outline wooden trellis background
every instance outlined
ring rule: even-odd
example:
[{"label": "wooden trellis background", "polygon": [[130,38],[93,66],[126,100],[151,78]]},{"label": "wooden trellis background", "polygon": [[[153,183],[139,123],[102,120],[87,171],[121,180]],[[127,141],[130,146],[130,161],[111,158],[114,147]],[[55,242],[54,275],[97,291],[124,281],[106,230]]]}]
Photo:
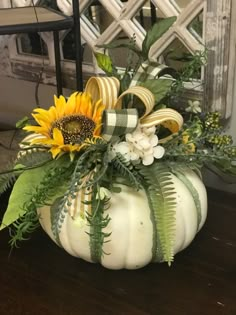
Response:
[{"label": "wooden trellis background", "polygon": [[[177,39],[192,53],[197,50],[203,50],[207,49],[208,55],[208,60],[203,77],[204,83],[204,91],[201,92],[204,97],[206,108],[212,110],[220,110],[225,118],[230,117],[233,101],[233,90],[235,67],[235,36],[232,31],[235,25],[235,1],[230,0],[152,0],[152,5],[156,8],[156,12],[160,12],[162,17],[177,16],[177,20],[173,27],[158,41],[155,43],[150,51],[150,58],[155,58],[161,55],[172,42]],[[98,28],[88,18],[85,13],[94,1],[88,0],[79,0],[81,13],[81,31],[83,40],[90,48],[93,51],[98,50],[97,45],[108,43],[114,40],[122,31],[126,36],[131,37],[136,33],[136,43],[140,48],[146,32],[136,17],[139,11],[151,1],[141,0],[130,0],[126,1],[114,0],[99,0],[95,2],[103,7],[109,14],[109,24],[103,32],[100,32]],[[27,56],[20,53],[17,44],[17,39],[14,35],[9,38],[9,56],[13,72],[23,76],[27,68],[34,68],[36,72],[42,61],[41,56]],[[45,65],[48,69],[52,69],[54,64],[54,57],[52,37],[50,33],[41,34],[41,36],[47,47],[48,55]],[[200,14],[202,14],[203,20],[203,33],[201,37],[193,33],[189,27],[190,23]],[[57,4],[61,11],[67,14],[72,14],[72,0],[57,0]],[[23,6],[32,4],[32,0],[2,0],[0,6],[3,7],[8,7],[12,1],[14,6]],[[99,73],[95,61],[91,64],[84,63],[83,71],[89,75],[93,73]],[[63,65],[64,71],[72,78],[74,74],[74,63],[63,60]],[[44,76],[44,83],[51,83],[50,76]],[[61,32],[61,40],[62,42],[66,34]],[[41,0],[33,0],[36,5]]]}]

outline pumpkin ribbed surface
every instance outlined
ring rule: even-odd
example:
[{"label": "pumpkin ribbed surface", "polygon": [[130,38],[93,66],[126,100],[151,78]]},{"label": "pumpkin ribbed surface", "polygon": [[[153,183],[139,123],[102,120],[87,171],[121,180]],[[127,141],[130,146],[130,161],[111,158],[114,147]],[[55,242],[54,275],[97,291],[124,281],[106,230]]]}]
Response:
[{"label": "pumpkin ribbed surface", "polygon": [[[123,268],[132,269],[140,268],[153,261],[158,261],[153,255],[153,247],[157,242],[156,237],[158,237],[158,222],[155,222],[155,216],[149,206],[148,200],[144,191],[136,191],[130,187],[122,185],[122,193],[112,193],[109,209],[105,211],[105,215],[109,215],[110,219],[109,224],[101,231],[110,234],[106,242],[103,243],[102,248],[103,254],[94,255],[93,251],[96,250],[93,238],[89,224],[81,224],[79,219],[80,211],[80,200],[77,200],[71,206],[75,217],[70,216],[71,210],[64,214],[64,217],[57,240],[52,230],[52,219],[49,207],[44,207],[39,209],[40,221],[43,228],[54,241],[72,255],[88,261],[100,262],[104,267],[112,269],[119,269]],[[174,254],[186,248],[192,241],[205,222],[207,213],[207,200],[206,189],[198,175],[191,170],[182,172],[178,170],[178,172],[173,171],[171,176],[175,192],[176,205],[175,214],[176,222],[174,243],[173,250]],[[96,255],[96,261],[93,260]],[[82,197],[78,195],[79,199]]]}]

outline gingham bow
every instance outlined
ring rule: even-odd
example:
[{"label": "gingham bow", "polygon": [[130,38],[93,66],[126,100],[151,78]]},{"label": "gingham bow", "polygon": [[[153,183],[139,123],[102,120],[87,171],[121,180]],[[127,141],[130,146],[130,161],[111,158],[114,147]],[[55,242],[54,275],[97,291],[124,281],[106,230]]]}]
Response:
[{"label": "gingham bow", "polygon": [[[160,125],[162,125],[167,128],[173,133],[177,132],[183,126],[183,117],[176,111],[172,109],[162,109],[152,112],[155,103],[153,94],[146,88],[139,86],[132,86],[118,96],[120,88],[120,83],[118,79],[114,77],[91,77],[88,81],[85,88],[85,92],[90,93],[94,102],[102,98],[103,103],[106,107],[103,116],[103,124],[102,135],[105,140],[110,141],[120,136],[131,132],[136,129],[138,122],[144,127],[150,127]],[[126,95],[130,95],[132,97],[136,97],[143,106],[143,112],[140,117],[136,108],[132,108],[122,109],[122,103],[123,99]],[[160,142],[164,142],[168,139],[166,138],[160,140]]]}]

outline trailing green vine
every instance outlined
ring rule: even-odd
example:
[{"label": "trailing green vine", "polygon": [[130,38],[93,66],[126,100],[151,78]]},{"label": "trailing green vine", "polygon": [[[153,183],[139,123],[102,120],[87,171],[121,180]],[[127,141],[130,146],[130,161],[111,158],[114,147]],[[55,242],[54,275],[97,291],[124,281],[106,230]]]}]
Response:
[{"label": "trailing green vine", "polygon": [[108,241],[109,241],[109,237],[112,233],[107,233],[103,231],[108,225],[110,221],[110,216],[104,212],[109,206],[109,198],[105,196],[102,200],[99,192],[100,188],[98,184],[93,190],[92,194],[91,203],[90,202],[91,208],[91,213],[87,213],[87,219],[90,226],[90,230],[89,234],[90,238],[90,246],[91,258],[93,262],[101,262],[102,256],[110,253],[105,253],[103,249],[103,244]]}]

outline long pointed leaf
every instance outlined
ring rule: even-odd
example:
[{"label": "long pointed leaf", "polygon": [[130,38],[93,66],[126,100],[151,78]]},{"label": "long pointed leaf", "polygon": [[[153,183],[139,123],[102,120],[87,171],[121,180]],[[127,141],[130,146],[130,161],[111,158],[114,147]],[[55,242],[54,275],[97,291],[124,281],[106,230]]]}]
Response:
[{"label": "long pointed leaf", "polygon": [[171,27],[176,20],[176,18],[174,15],[173,17],[169,17],[161,20],[155,24],[153,26],[147,33],[144,40],[142,45],[142,49],[144,60],[148,59],[148,54],[151,47],[167,30]]}]

